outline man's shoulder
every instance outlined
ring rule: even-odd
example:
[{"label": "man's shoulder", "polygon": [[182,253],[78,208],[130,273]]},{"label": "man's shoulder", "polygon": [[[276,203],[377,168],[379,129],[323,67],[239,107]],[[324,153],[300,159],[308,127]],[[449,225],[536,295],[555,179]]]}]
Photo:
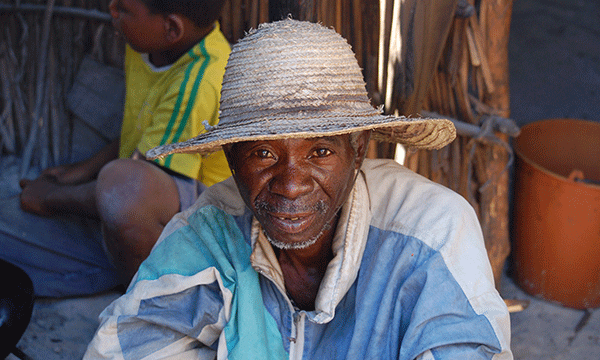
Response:
[{"label": "man's shoulder", "polygon": [[361,169],[367,185],[371,207],[371,225],[381,229],[394,231],[418,238],[429,246],[436,249],[443,245],[444,240],[453,237],[450,233],[455,231],[459,226],[467,226],[476,234],[478,223],[473,207],[463,197],[452,190],[440,184],[433,182],[393,161],[384,159],[367,160]]},{"label": "man's shoulder", "polygon": [[173,217],[165,227],[148,258],[140,269],[140,279],[155,279],[166,274],[176,274],[188,276],[212,266],[219,269],[219,264],[233,256],[239,258],[249,255],[249,218],[245,216],[236,216],[227,211],[228,207],[206,201],[200,204],[198,203]]},{"label": "man's shoulder", "polygon": [[209,61],[207,65],[215,67],[222,67],[223,71],[231,51],[231,47],[225,36],[220,29],[218,22],[217,21],[212,31],[199,41],[195,46],[190,49],[189,54],[192,61],[198,59],[208,59]]},{"label": "man's shoulder", "polygon": [[169,84],[179,91],[178,87],[181,81],[188,78],[202,83],[203,86],[210,85],[220,91],[220,86],[225,68],[231,49],[229,43],[217,25],[213,30],[193,46],[167,69],[158,69],[163,75],[163,79],[169,79],[164,84]]},{"label": "man's shoulder", "polygon": [[364,175],[371,197],[381,197],[391,193],[398,196],[388,199],[391,201],[399,200],[398,195],[402,198],[409,197],[417,197],[424,201],[433,201],[436,203],[443,201],[455,202],[459,206],[470,206],[463,197],[447,187],[438,183],[432,181],[406,168],[395,161],[388,159],[366,159],[363,164],[361,170]]},{"label": "man's shoulder", "polygon": [[234,216],[240,216],[244,214],[246,210],[245,204],[239,193],[238,188],[232,176],[207,188],[200,196],[196,202],[189,211],[193,212],[196,209],[212,205]]},{"label": "man's shoulder", "polygon": [[194,109],[189,116],[195,117],[200,116],[204,120],[209,120],[213,126],[213,121],[218,118],[213,116],[212,112],[217,111],[223,77],[228,58],[231,50],[228,42],[220,30],[216,28],[191,48],[166,70],[161,71],[161,83],[163,87],[163,99],[170,99],[166,102],[179,102],[182,98],[184,104],[188,101],[192,101]]},{"label": "man's shoulder", "polygon": [[231,177],[221,182],[213,185],[204,191],[193,205],[181,212],[176,214],[165,227],[157,243],[162,243],[164,239],[176,233],[180,234],[183,228],[200,228],[207,222],[212,221],[208,218],[215,218],[240,217],[246,214],[245,204],[239,195],[235,182]]},{"label": "man's shoulder", "polygon": [[215,50],[220,53],[224,53],[228,56],[231,51],[231,47],[228,40],[224,34],[221,30],[219,22],[216,22],[213,29],[203,40],[203,41],[211,46],[216,46],[219,48]]}]

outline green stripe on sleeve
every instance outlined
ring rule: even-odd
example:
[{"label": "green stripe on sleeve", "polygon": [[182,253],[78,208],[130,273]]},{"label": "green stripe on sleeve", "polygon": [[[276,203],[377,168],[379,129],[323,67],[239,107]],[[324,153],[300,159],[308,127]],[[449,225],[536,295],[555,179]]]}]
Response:
[{"label": "green stripe on sleeve", "polygon": [[[197,100],[197,93],[207,67],[210,62],[210,57],[205,47],[204,41],[199,42],[199,46],[203,59],[198,72],[195,79],[185,111],[179,123],[179,126],[171,142],[174,143],[178,142],[185,128],[188,121],[196,100]],[[172,155],[169,155],[165,160],[165,166],[169,167],[172,159]],[[194,65],[199,58],[199,57],[190,51],[190,56],[193,56],[195,60]]]}]

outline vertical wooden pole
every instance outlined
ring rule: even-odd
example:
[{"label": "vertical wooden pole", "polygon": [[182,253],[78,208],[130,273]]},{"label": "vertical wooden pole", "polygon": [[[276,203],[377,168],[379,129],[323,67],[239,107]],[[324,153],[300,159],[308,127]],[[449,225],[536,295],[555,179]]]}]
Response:
[{"label": "vertical wooden pole", "polygon": [[[508,161],[508,154],[505,149],[498,146],[490,146],[485,153],[487,166],[488,178],[495,182],[482,191],[482,198],[481,204],[487,207],[481,209],[481,222],[487,249],[494,270],[501,270],[510,251],[509,232],[508,172],[504,170]],[[482,31],[486,40],[485,49],[485,54],[488,61],[493,83],[493,90],[484,97],[484,102],[496,110],[500,116],[508,118],[510,115],[508,53],[508,43],[513,0],[486,0],[481,3],[480,14]],[[501,276],[501,271],[495,271],[496,286],[499,287]],[[503,134],[496,134],[507,142],[509,138]]]}]

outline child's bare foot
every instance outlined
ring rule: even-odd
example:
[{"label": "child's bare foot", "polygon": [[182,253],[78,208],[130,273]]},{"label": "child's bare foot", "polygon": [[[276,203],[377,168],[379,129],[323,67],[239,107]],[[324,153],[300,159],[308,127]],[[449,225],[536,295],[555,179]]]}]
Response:
[{"label": "child's bare foot", "polygon": [[50,216],[55,215],[47,204],[48,204],[51,194],[61,186],[56,183],[49,177],[45,176],[41,176],[34,180],[22,179],[19,183],[22,189],[20,196],[21,207],[23,210],[44,216]]}]

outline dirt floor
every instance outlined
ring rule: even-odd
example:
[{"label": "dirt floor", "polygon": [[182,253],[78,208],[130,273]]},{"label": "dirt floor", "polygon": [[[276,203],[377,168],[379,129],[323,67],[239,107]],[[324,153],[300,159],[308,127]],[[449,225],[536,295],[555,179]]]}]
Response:
[{"label": "dirt floor", "polygon": [[[521,126],[539,119],[568,117],[600,121],[600,2],[585,0],[514,0],[510,42],[511,116]],[[524,311],[511,314],[512,332],[512,343],[515,359],[524,360],[600,360],[600,309],[574,310],[530,296],[519,289],[509,277],[505,276],[502,283],[501,293],[504,298],[530,300],[530,306]],[[115,291],[90,297],[57,300],[51,299],[40,299],[36,301],[32,319],[18,346],[31,360],[80,359],[98,324],[97,318],[102,309],[119,296]],[[15,360],[15,356],[11,355],[8,359]]]}]

